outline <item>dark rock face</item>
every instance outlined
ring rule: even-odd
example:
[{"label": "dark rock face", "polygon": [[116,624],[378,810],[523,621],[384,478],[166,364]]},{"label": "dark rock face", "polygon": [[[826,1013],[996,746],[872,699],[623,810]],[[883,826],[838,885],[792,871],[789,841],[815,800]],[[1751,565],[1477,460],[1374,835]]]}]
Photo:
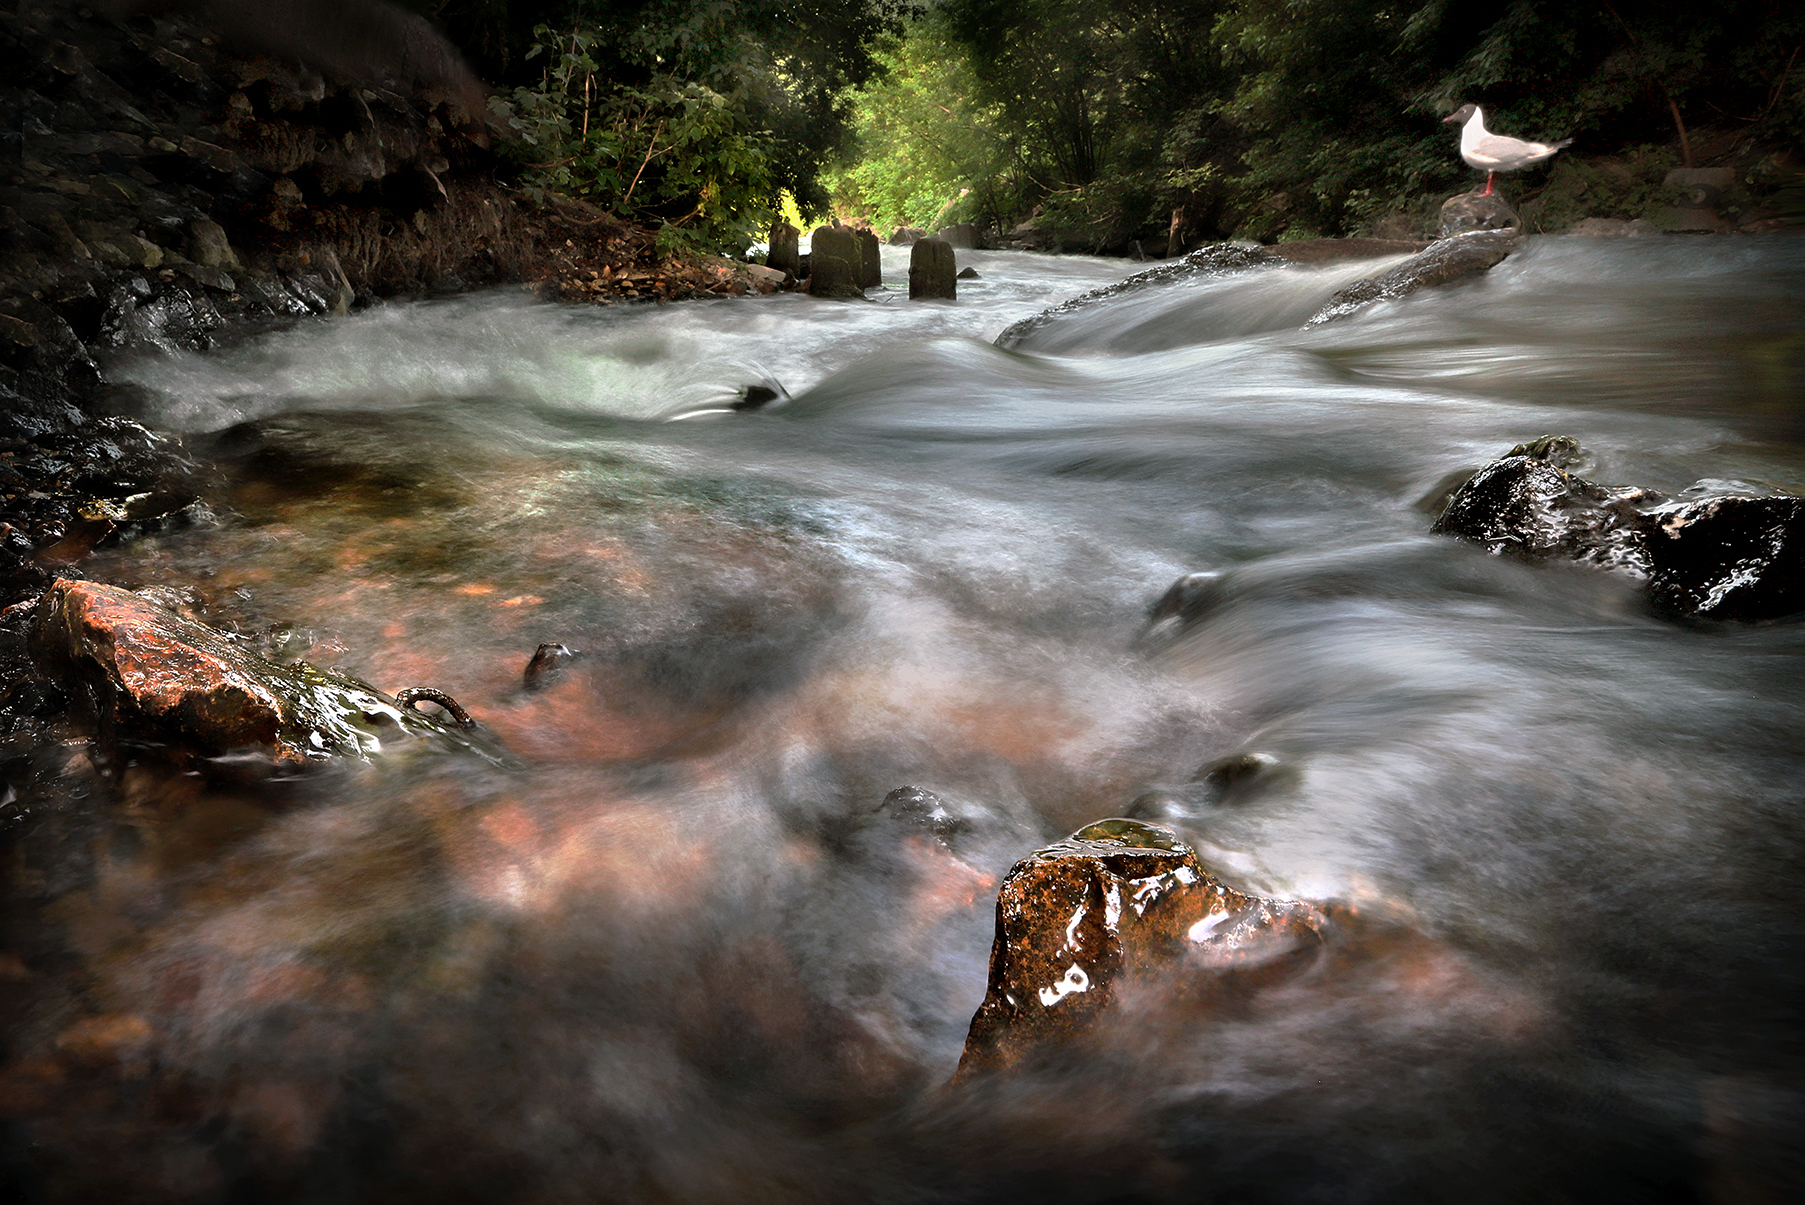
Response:
[{"label": "dark rock face", "polygon": [[1650,600],[1657,610],[1675,615],[1728,620],[1758,620],[1778,618],[1805,610],[1805,497],[1772,496],[1766,497],[1720,497],[1657,510],[1645,544],[1651,568],[1649,587]]},{"label": "dark rock face", "polygon": [[953,247],[943,239],[925,238],[915,242],[912,249],[909,274],[909,293],[911,300],[930,299],[957,299],[957,276],[956,261]]},{"label": "dark rock face", "polygon": [[104,739],[113,727],[140,728],[190,743],[208,754],[252,748],[264,751],[276,765],[298,765],[339,756],[368,757],[402,737],[427,737],[474,749],[466,736],[347,676],[300,662],[283,666],[251,654],[211,628],[178,615],[143,596],[121,588],[67,579],[56,581],[35,606],[29,638],[34,661],[51,678],[80,684],[91,693]]},{"label": "dark rock face", "polygon": [[1099,821],[1025,858],[1012,869],[1000,887],[987,993],[974,1018],[954,1082],[1056,1056],[1060,1046],[1081,1040],[1131,977],[1179,968],[1202,976],[1269,957],[1276,949],[1319,948],[1328,917],[1310,904],[1254,898],[1221,884],[1201,867],[1194,852],[1169,829],[1133,819]]},{"label": "dark rock face", "polygon": [[1491,552],[1533,559],[1560,556],[1646,578],[1649,566],[1643,543],[1651,522],[1639,508],[1664,499],[1636,488],[1610,490],[1576,476],[1559,465],[1537,444],[1526,451],[1519,450],[1482,468],[1455,495],[1432,529],[1435,534],[1452,535],[1485,545]]},{"label": "dark rock face", "polygon": [[1445,237],[1484,231],[1517,230],[1520,226],[1520,218],[1499,193],[1495,192],[1488,196],[1477,190],[1450,198],[1442,205],[1440,233]]},{"label": "dark rock face", "polygon": [[910,245],[922,239],[929,237],[928,232],[919,228],[904,226],[899,226],[894,229],[888,241],[891,246]]},{"label": "dark rock face", "polygon": [[[1559,557],[1617,571],[1647,584],[1649,601],[1654,610],[1671,618],[1750,621],[1781,618],[1805,610],[1805,498],[1786,495],[1750,496],[1718,482],[1700,482],[1675,501],[1646,488],[1602,486],[1575,475],[1588,459],[1571,439],[1545,437],[1483,467],[1456,492],[1431,531],[1480,543],[1493,553],[1531,559]],[[1166,605],[1175,613],[1183,608],[1182,600]]]},{"label": "dark rock face", "polygon": [[1339,290],[1305,325],[1314,326],[1349,315],[1375,302],[1400,299],[1424,287],[1436,286],[1490,269],[1519,247],[1521,237],[1513,230],[1469,234],[1441,239],[1390,271]]},{"label": "dark rock face", "polygon": [[799,245],[800,231],[780,219],[773,224],[768,242],[766,266],[785,273],[793,279],[801,275],[800,268]]},{"label": "dark rock face", "polygon": [[875,232],[868,229],[856,229],[854,233],[859,255],[858,283],[861,289],[882,286],[881,242]]},{"label": "dark rock face", "polygon": [[860,264],[859,248],[855,231],[842,227],[824,226],[815,231],[811,239],[809,293],[814,296],[836,298],[863,297],[863,291],[859,284]]}]

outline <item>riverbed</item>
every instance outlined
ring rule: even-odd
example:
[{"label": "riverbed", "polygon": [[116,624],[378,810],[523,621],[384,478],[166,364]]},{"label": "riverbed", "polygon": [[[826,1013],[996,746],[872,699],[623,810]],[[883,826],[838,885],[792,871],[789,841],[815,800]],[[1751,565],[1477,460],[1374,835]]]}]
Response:
[{"label": "riverbed", "polygon": [[[38,1200],[269,1201],[1768,1201],[1804,1182],[1805,625],[1680,625],[1654,616],[1633,579],[1574,565],[1515,563],[1428,531],[1451,480],[1540,435],[1571,436],[1590,454],[1589,479],[1680,494],[1702,480],[1805,490],[1805,241],[1537,239],[1482,277],[1305,328],[1332,292],[1385,263],[1198,278],[1072,313],[1012,351],[992,344],[1008,325],[1142,266],[1078,257],[964,251],[957,302],[908,302],[906,249],[886,249],[886,288],[857,303],[788,294],[661,307],[562,308],[509,292],[382,306],[201,355],[159,354],[111,365],[158,425],[216,457],[229,482],[217,521],[104,550],[87,571],[170,599],[270,656],[332,665],[388,691],[427,685],[453,694],[514,757],[503,767],[415,749],[297,777],[162,773],[154,751],[85,803],[85,828],[24,829],[15,894],[36,943],[4,965],[26,1008],[8,1091],[30,1105],[8,1157]],[[984,988],[998,882],[1017,859],[1091,821],[1136,810],[1172,827],[1238,889],[1348,907],[1380,935],[1327,971],[1226,1003],[1174,984],[1142,993],[1069,1058],[961,1090],[946,1087]],[[1149,624],[1149,609],[1176,578],[1218,572],[1218,604],[1184,626]],[[936,794],[958,824],[925,830],[882,806],[900,785]],[[574,654],[531,690],[522,671],[544,642]],[[1259,771],[1227,788],[1203,769],[1246,754]],[[780,387],[772,405],[734,409],[750,384]]]}]

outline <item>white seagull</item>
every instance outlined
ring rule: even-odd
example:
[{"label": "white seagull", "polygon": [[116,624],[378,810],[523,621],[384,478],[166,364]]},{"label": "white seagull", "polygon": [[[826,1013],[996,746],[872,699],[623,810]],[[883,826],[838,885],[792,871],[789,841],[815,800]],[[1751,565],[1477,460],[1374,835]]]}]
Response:
[{"label": "white seagull", "polygon": [[1444,123],[1462,123],[1459,154],[1468,165],[1489,172],[1484,195],[1492,194],[1496,173],[1514,171],[1550,158],[1558,151],[1571,144],[1571,140],[1547,144],[1527,141],[1491,133],[1484,127],[1482,110],[1469,102],[1444,119]]}]

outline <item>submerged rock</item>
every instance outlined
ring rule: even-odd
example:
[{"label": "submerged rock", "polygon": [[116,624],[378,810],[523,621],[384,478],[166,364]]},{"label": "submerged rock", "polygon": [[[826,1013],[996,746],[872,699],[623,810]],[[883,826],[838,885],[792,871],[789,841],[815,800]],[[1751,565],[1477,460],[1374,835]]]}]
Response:
[{"label": "submerged rock", "polygon": [[1194,851],[1167,827],[1118,817],[1095,823],[1022,859],[1007,875],[998,894],[997,923],[986,997],[975,1014],[954,1081],[1031,1063],[1083,1038],[1088,1028],[1109,1010],[1122,986],[1135,975],[1181,971],[1205,975],[1271,960],[1273,955],[1320,947],[1327,916],[1312,905],[1252,897],[1221,884],[1201,866]]},{"label": "submerged rock", "polygon": [[369,758],[397,739],[422,738],[499,761],[499,754],[476,743],[470,733],[430,718],[354,678],[300,661],[282,666],[247,651],[221,632],[181,616],[130,590],[84,581],[58,579],[35,606],[29,638],[33,656],[45,674],[79,683],[91,694],[103,732],[115,727],[140,728],[190,743],[207,754],[261,748],[279,765],[294,766],[341,756]]}]

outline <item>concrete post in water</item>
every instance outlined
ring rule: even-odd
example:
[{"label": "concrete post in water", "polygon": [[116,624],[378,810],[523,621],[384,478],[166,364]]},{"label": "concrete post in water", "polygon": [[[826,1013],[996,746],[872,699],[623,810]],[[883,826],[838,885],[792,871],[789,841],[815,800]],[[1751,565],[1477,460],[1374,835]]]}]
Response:
[{"label": "concrete post in water", "polygon": [[911,300],[944,298],[956,300],[956,262],[953,248],[947,241],[937,238],[918,240],[912,247],[909,274],[909,295]]},{"label": "concrete post in water", "polygon": [[856,279],[861,289],[882,285],[881,242],[874,230],[863,228],[854,231],[856,242],[860,255],[860,267]]},{"label": "concrete post in water", "polygon": [[792,278],[798,277],[799,261],[799,230],[779,218],[772,226],[769,239],[766,266],[785,273]]},{"label": "concrete post in water", "polygon": [[855,232],[845,227],[823,226],[815,231],[812,237],[809,291],[811,295],[827,297],[863,297],[859,282],[859,247]]}]

